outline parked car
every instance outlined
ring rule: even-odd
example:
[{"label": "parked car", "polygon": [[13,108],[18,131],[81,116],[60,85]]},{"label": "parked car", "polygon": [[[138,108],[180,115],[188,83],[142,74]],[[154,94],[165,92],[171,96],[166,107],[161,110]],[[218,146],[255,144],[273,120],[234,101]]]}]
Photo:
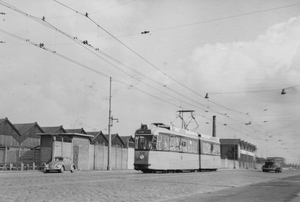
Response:
[{"label": "parked car", "polygon": [[273,171],[276,172],[282,172],[282,170],[281,163],[275,160],[267,160],[263,166],[262,167],[262,171],[265,172]]},{"label": "parked car", "polygon": [[72,174],[76,168],[74,164],[73,163],[72,159],[70,157],[58,156],[57,156],[53,158],[52,161],[47,164],[45,164],[44,168],[44,172],[57,171],[63,173],[65,171],[70,171]]}]

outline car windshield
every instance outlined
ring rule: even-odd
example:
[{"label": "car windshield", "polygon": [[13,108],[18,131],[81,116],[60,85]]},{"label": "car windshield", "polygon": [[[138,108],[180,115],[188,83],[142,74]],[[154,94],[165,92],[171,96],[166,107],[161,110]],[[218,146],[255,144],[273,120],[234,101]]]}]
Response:
[{"label": "car windshield", "polygon": [[63,161],[63,158],[61,157],[56,157],[55,156],[54,161]]},{"label": "car windshield", "polygon": [[268,166],[272,166],[276,163],[274,162],[271,161],[264,163]]}]

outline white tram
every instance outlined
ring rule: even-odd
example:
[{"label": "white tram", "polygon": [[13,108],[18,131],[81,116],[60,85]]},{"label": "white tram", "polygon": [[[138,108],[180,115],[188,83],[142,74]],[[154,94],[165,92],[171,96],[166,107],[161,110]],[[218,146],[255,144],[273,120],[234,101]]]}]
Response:
[{"label": "white tram", "polygon": [[167,172],[199,171],[204,170],[216,170],[221,167],[220,148],[220,142],[218,138],[200,134],[171,126],[167,126],[161,123],[153,123],[149,128],[145,125],[142,124],[140,129],[136,130],[135,137],[135,149],[134,170],[140,170],[145,173],[158,171]]}]

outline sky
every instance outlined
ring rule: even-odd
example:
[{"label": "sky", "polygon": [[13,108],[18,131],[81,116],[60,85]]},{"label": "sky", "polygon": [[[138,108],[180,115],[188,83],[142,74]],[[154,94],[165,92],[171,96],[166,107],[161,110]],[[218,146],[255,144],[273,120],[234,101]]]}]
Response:
[{"label": "sky", "polygon": [[[28,123],[37,122],[41,127],[63,125],[64,129],[82,128],[86,131],[101,131],[108,134],[109,100],[111,91],[111,109],[114,120],[111,132],[124,136],[133,135],[142,123],[149,124],[159,122],[180,127],[181,123],[177,110],[196,110],[193,114],[197,122],[191,121],[188,129],[205,134],[212,135],[212,117],[216,116],[216,130],[218,138],[238,138],[256,146],[258,157],[279,156],[285,157],[288,163],[300,163],[300,116],[300,0],[251,1],[241,0],[151,0],[89,0],[85,1],[63,0],[36,0],[20,1],[16,0],[4,1],[0,0],[0,92],[1,96],[0,117],[7,118],[13,123]],[[191,115],[185,113],[184,118],[188,123]],[[285,94],[280,94],[284,88]]]}]

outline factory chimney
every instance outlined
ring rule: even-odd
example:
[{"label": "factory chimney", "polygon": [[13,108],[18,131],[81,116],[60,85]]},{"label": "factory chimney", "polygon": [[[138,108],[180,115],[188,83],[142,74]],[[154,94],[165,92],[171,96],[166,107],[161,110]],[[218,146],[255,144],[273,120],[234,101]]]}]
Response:
[{"label": "factory chimney", "polygon": [[215,137],[216,137],[216,116],[213,116],[213,121],[212,128],[213,126],[212,131],[212,136]]}]

